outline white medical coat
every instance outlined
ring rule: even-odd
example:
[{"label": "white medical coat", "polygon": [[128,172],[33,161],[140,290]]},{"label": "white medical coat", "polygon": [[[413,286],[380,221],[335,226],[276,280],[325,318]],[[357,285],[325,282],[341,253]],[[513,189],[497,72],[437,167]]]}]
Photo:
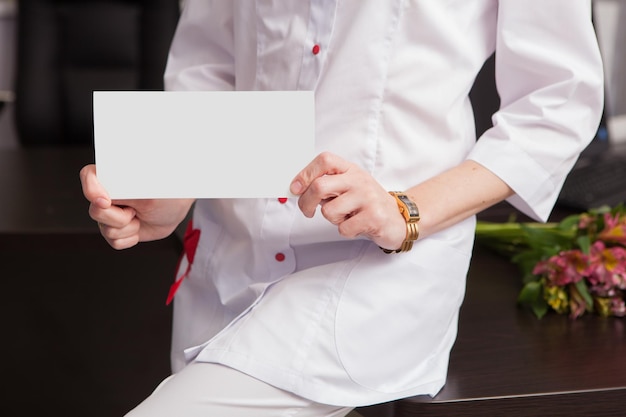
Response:
[{"label": "white medical coat", "polygon": [[[517,194],[508,201],[535,219],[547,219],[564,178],[596,130],[603,102],[602,64],[590,19],[591,4],[586,0],[187,0],[170,53],[165,79],[168,90],[315,90],[317,149],[332,152],[368,170],[386,189],[402,191],[471,157],[507,182]],[[445,382],[450,349],[454,343],[473,242],[474,218],[417,242],[409,253],[387,255],[367,239],[346,240],[318,212],[312,220],[303,216],[294,199],[198,200],[193,217],[193,227],[201,232],[191,271],[175,298],[172,355],[174,371],[192,360],[223,363],[274,385],[319,402],[349,406],[361,406],[419,394],[436,394]],[[495,49],[497,53],[497,82],[502,103],[493,128],[476,141],[468,93],[479,69]],[[223,175],[247,175],[254,182],[254,173],[243,170]],[[454,205],[454,196],[441,189],[441,197]],[[188,268],[189,256],[182,260],[180,275]],[[207,183],[221,178],[206,178]]]}]

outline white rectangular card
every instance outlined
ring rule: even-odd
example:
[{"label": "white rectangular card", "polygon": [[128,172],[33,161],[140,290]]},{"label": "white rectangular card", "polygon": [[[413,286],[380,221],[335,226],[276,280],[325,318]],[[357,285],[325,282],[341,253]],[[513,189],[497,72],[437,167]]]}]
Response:
[{"label": "white rectangular card", "polygon": [[204,91],[182,92],[144,91],[98,91],[93,94],[95,153],[98,179],[113,199],[164,198],[254,198],[285,197],[290,195],[288,188],[293,177],[313,159],[315,150],[314,99],[311,91]]}]

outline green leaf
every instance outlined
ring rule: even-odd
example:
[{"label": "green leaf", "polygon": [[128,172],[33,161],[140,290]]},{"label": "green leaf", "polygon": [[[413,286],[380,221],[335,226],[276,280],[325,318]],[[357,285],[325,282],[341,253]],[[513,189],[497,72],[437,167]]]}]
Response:
[{"label": "green leaf", "polygon": [[542,249],[546,248],[557,253],[562,250],[566,250],[572,247],[573,243],[574,231],[569,231],[561,230],[556,224],[552,223],[547,224],[542,227],[533,223],[522,224],[522,226],[527,235],[529,247],[533,248]]},{"label": "green leaf", "polygon": [[593,299],[588,290],[588,288],[584,280],[581,280],[577,282],[576,281],[575,286],[579,293],[583,298],[589,310],[593,307]]},{"label": "green leaf", "polygon": [[587,235],[582,235],[584,236],[579,236],[576,240],[577,244],[580,248],[583,253],[587,255],[591,254],[590,253],[591,245],[591,240],[589,236]]},{"label": "green leaf", "polygon": [[541,252],[536,250],[526,250],[528,251],[521,252],[511,258],[511,261],[516,264],[517,264],[522,274],[523,284],[531,281],[536,281],[540,278],[532,273],[537,263],[542,257]]},{"label": "green leaf", "polygon": [[619,205],[612,208],[608,205],[604,205],[590,210],[588,211],[592,214],[602,215],[606,213],[614,213],[621,212],[623,209],[621,202]]},{"label": "green leaf", "polygon": [[566,217],[562,220],[559,223],[559,228],[562,230],[567,231],[572,230],[576,230],[580,221],[581,215],[579,214],[574,214],[576,215],[571,215]]},{"label": "green leaf", "polygon": [[518,302],[531,308],[536,317],[540,319],[548,312],[548,305],[543,296],[543,285],[541,281],[527,282],[519,293]]},{"label": "green leaf", "polygon": [[536,303],[534,303],[530,306],[533,312],[538,319],[540,319],[547,313],[548,309],[548,304],[544,301],[540,301]]}]

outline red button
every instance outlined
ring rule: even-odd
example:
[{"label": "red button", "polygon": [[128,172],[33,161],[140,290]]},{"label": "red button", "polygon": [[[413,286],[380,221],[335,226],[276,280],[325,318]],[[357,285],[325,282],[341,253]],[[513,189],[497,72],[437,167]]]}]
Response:
[{"label": "red button", "polygon": [[313,54],[316,55],[320,52],[320,46],[316,44],[316,45],[313,46],[312,51]]},{"label": "red button", "polygon": [[278,198],[278,200],[281,204],[285,204],[286,203],[288,199],[283,197],[282,198]]},{"label": "red button", "polygon": [[282,253],[277,253],[275,256],[276,261],[281,262],[283,262],[285,259],[285,255]]}]

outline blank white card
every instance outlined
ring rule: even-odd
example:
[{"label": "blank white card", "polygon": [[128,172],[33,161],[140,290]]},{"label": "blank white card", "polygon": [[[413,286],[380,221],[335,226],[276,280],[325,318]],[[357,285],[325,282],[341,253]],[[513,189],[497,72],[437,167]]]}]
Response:
[{"label": "blank white card", "polygon": [[143,91],[100,91],[93,94],[95,154],[98,179],[113,199],[164,198],[264,198],[289,196],[289,185],[294,176],[312,160],[315,152],[314,99],[311,91],[205,91],[181,92]]}]

